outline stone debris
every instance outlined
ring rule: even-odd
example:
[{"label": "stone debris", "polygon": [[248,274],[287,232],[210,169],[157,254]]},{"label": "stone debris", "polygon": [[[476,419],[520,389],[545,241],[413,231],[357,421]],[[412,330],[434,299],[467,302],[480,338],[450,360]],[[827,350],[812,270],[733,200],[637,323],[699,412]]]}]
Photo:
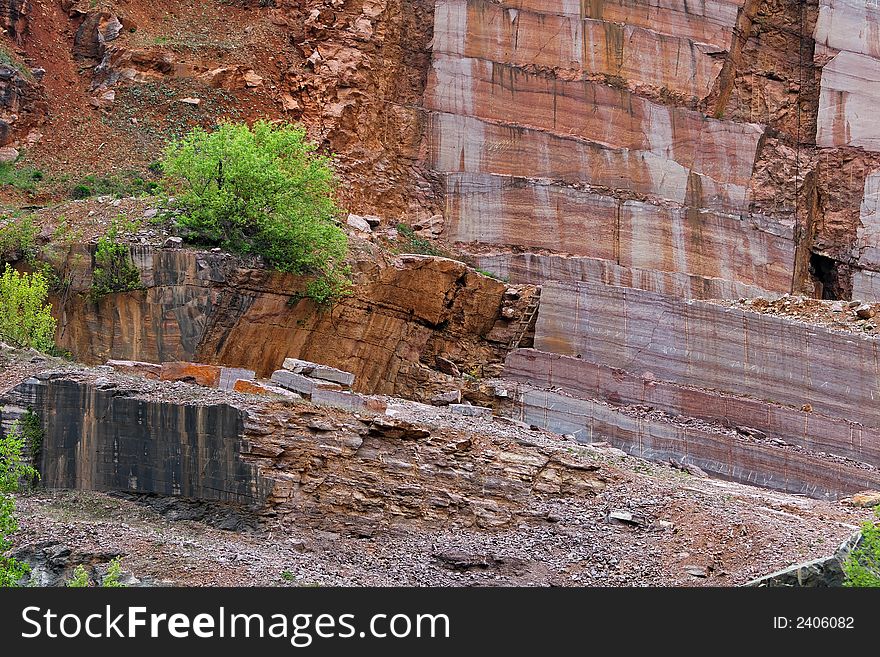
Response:
[{"label": "stone debris", "polygon": [[449,407],[452,412],[459,415],[470,417],[491,417],[493,413],[493,409],[488,407],[476,406],[465,404],[450,404]]},{"label": "stone debris", "polygon": [[438,406],[446,406],[452,404],[460,404],[462,395],[460,390],[450,390],[450,391],[437,394],[431,398],[431,404]]}]

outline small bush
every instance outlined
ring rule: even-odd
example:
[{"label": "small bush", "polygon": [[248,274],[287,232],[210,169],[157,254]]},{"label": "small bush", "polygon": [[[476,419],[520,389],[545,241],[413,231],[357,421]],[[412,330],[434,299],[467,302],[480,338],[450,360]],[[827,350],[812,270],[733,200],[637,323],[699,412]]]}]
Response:
[{"label": "small bush", "polygon": [[225,248],[236,253],[261,255],[275,270],[316,277],[307,290],[308,296],[322,303],[347,294],[350,286],[345,260],[348,248],[346,235],[335,222],[340,212],[333,198],[336,184],[329,158],[316,153],[317,147],[306,139],[304,128],[288,125],[276,126],[261,120],[252,126],[224,123],[211,133],[197,127],[182,139],[170,143],[162,165],[167,190],[176,194],[182,214],[178,222],[189,232],[188,240],[198,243]]},{"label": "small bush", "polygon": [[38,250],[37,245],[37,229],[30,216],[19,220],[14,220],[0,228],[0,263],[13,263],[24,259],[31,264],[35,262]]},{"label": "small bush", "polygon": [[81,200],[86,199],[92,196],[93,192],[91,188],[84,184],[81,183],[74,186],[71,191],[70,195],[72,199],[77,200]]},{"label": "small bush", "polygon": [[122,573],[121,562],[121,557],[116,557],[110,562],[108,572],[103,581],[102,587],[107,588],[122,588],[127,586],[119,581]]},{"label": "small bush", "polygon": [[51,313],[51,305],[46,303],[48,292],[48,283],[44,274],[37,272],[31,274],[20,273],[7,264],[3,273],[0,277],[0,339],[20,348],[30,347],[43,351],[47,351],[54,347],[54,337],[56,322]]},{"label": "small bush", "polygon": [[106,236],[99,239],[95,254],[95,265],[90,293],[91,298],[96,301],[109,294],[143,289],[139,271],[132,261],[128,246],[124,243],[116,242],[120,235],[120,228],[115,222]]},{"label": "small bush", "polygon": [[[880,525],[870,522],[865,522],[862,527],[862,536],[860,544],[852,551],[844,564],[844,571],[846,576],[845,587],[880,587]],[[880,505],[875,510],[875,515],[880,516]]]},{"label": "small bush", "polygon": [[84,566],[81,564],[76,567],[72,576],[65,584],[66,587],[77,588],[85,588],[90,586],[90,582],[88,574]]}]

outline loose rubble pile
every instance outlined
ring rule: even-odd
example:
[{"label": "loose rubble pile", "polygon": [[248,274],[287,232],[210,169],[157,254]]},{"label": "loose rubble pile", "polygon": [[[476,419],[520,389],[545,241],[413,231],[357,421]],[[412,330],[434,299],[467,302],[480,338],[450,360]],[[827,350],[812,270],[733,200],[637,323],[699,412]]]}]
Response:
[{"label": "loose rubble pile", "polygon": [[808,298],[801,296],[784,295],[777,299],[758,298],[729,301],[713,300],[708,302],[762,314],[780,316],[789,319],[845,332],[876,334],[879,320],[875,318],[880,310],[880,304],[865,302],[857,299],[849,301],[840,300],[831,301]]}]

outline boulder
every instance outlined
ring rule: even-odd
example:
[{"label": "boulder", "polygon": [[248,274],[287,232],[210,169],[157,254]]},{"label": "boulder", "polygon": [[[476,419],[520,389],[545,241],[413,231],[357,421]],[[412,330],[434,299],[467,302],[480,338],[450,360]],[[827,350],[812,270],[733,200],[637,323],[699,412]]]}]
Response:
[{"label": "boulder", "polygon": [[270,395],[279,395],[291,398],[302,398],[298,394],[283,388],[266,384],[249,379],[238,379],[233,385],[232,390],[239,393],[261,395],[267,396]]},{"label": "boulder", "polygon": [[0,148],[0,163],[6,164],[10,164],[15,162],[19,158],[20,154],[18,150],[12,147],[7,146]]},{"label": "boulder", "polygon": [[351,213],[346,220],[347,225],[361,232],[369,233],[372,232],[372,228],[368,222],[362,217]]},{"label": "boulder", "polygon": [[107,365],[122,373],[142,376],[147,379],[158,380],[161,378],[162,365],[153,363],[125,360],[108,360]]},{"label": "boulder", "polygon": [[255,371],[247,369],[222,367],[220,375],[219,388],[223,390],[233,390],[237,381],[244,380],[254,380],[256,377]]},{"label": "boulder", "polygon": [[160,379],[167,381],[188,381],[196,383],[203,386],[215,388],[219,386],[222,368],[217,366],[186,362],[170,362],[162,364],[161,368]]}]

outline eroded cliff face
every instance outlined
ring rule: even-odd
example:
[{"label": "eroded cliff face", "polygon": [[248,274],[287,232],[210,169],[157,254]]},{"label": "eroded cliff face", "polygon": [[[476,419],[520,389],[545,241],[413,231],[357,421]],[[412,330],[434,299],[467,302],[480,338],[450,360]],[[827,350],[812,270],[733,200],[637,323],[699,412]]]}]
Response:
[{"label": "eroded cliff face", "polygon": [[359,271],[352,296],[326,308],[300,297],[307,281],[261,268],[251,268],[227,254],[132,245],[131,256],[140,271],[144,290],[110,295],[94,302],[88,296],[92,278],[92,252],[88,246],[72,246],[61,268],[69,286],[52,300],[59,321],[58,344],[83,362],[101,364],[112,358],[153,362],[195,361],[250,368],[267,377],[288,357],[301,358],[337,367],[356,374],[356,390],[426,400],[435,394],[460,385],[460,378],[439,370],[438,357],[462,372],[480,376],[498,375],[512,339],[525,337],[523,322],[538,291],[529,286],[509,286],[451,259],[412,255],[389,259],[377,254],[356,264]]}]

